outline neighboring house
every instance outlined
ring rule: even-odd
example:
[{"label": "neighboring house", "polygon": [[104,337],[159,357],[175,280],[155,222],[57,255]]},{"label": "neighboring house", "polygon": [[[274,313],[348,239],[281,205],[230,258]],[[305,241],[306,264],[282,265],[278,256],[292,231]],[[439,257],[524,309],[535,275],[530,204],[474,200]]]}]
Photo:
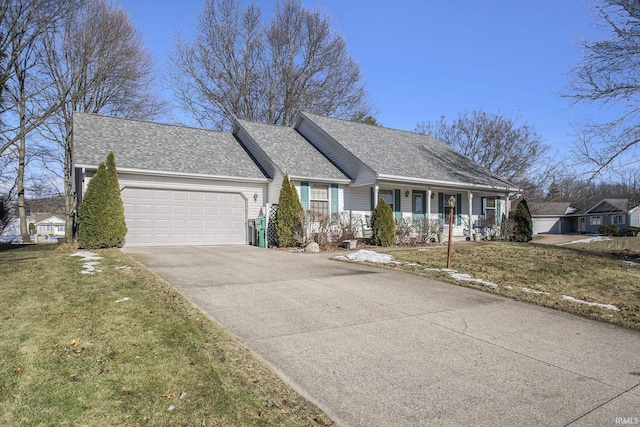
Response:
[{"label": "neighboring house", "polygon": [[572,210],[569,202],[530,202],[528,205],[531,215],[533,224],[533,234],[562,234],[569,231],[569,220],[563,217],[572,211]]},{"label": "neighboring house", "polygon": [[277,204],[284,174],[288,174],[296,188],[304,208],[329,214],[345,211],[368,217],[380,197],[390,205],[397,219],[430,218],[444,223],[448,213],[447,201],[451,196],[456,201],[454,235],[469,235],[473,228],[489,223],[500,223],[503,214],[509,211],[510,199],[519,194],[516,187],[489,172],[440,141],[428,136],[305,113],[299,115],[293,127],[281,127],[237,120],[229,133],[113,118],[80,113],[74,116],[74,180],[79,203],[88,181],[111,149],[115,155],[128,229],[126,245],[244,244],[248,242],[249,220],[265,215],[267,204]]},{"label": "neighboring house", "polygon": [[36,243],[45,242],[54,242],[58,240],[56,238],[65,237],[66,224],[64,219],[48,214],[36,214],[36,220],[35,224],[36,230],[36,234],[35,239]]},{"label": "neighboring house", "polygon": [[622,229],[628,226],[640,226],[640,211],[638,207],[631,208],[628,199],[619,199],[607,198],[603,199],[582,200],[570,202],[533,202],[529,204],[534,226],[534,233],[549,233],[553,234],[570,233],[597,234],[601,225],[617,225]]}]

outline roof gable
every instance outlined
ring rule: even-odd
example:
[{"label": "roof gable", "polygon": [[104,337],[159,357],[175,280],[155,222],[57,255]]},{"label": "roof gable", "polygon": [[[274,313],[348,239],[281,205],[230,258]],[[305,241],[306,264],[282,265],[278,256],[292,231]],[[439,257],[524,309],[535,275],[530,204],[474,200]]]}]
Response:
[{"label": "roof gable", "polygon": [[64,220],[56,216],[48,216],[47,218],[43,219],[40,220],[36,222],[36,225],[61,225],[66,224]]},{"label": "roof gable", "polygon": [[606,213],[615,212],[628,212],[628,200],[624,199],[601,199],[595,203],[592,202],[590,206],[583,212],[586,214]]},{"label": "roof gable", "polygon": [[[293,128],[265,124],[240,120],[236,120],[237,124],[245,130],[246,137],[251,138],[258,147],[244,143],[243,145],[252,152],[256,161],[261,162],[262,155],[253,152],[258,148],[265,154],[272,163],[276,167],[283,173],[288,173],[291,178],[310,179],[316,179],[348,182],[349,178],[345,175],[321,153]],[[234,135],[237,129],[234,125]],[[238,138],[242,144],[242,138]],[[262,169],[268,169],[264,165]]]},{"label": "roof gable", "polygon": [[329,118],[308,113],[301,113],[299,117],[313,122],[335,142],[345,148],[380,177],[394,178],[406,180],[445,182],[455,184],[467,184],[515,190],[515,186],[490,172],[437,139],[429,136],[339,119]]},{"label": "roof gable", "polygon": [[75,113],[73,130],[74,146],[74,166],[95,167],[105,160],[109,151],[114,151],[118,169],[147,170],[151,171],[222,177],[229,177],[267,180],[263,173],[230,133],[147,122],[82,113]]}]

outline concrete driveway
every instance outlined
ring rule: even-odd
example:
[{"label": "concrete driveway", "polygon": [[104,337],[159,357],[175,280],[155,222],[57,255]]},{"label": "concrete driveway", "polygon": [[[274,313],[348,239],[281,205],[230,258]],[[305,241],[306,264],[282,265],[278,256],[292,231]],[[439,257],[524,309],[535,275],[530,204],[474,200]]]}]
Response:
[{"label": "concrete driveway", "polygon": [[229,247],[129,248],[124,251],[166,280],[223,325],[299,392],[319,406],[338,423],[345,426],[484,425],[614,426],[640,423],[640,332],[634,331],[400,272],[330,260],[329,255],[289,253],[246,246]]}]

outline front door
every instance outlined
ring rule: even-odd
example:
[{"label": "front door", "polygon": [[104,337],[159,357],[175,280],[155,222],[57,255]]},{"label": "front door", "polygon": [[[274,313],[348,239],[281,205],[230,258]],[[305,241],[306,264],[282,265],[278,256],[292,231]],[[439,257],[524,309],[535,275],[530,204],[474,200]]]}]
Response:
[{"label": "front door", "polygon": [[421,219],[425,217],[426,211],[426,191],[420,191],[414,190],[412,194],[412,215],[413,219]]},{"label": "front door", "polygon": [[581,217],[579,220],[579,232],[584,233],[586,232],[586,219],[585,217]]}]

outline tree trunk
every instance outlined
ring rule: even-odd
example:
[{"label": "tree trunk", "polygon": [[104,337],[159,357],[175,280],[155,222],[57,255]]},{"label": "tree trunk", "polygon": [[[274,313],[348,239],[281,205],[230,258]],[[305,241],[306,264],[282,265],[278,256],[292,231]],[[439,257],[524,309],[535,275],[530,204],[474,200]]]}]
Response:
[{"label": "tree trunk", "polygon": [[67,242],[72,242],[75,238],[75,226],[76,194],[73,187],[73,173],[72,150],[73,146],[72,135],[72,119],[68,118],[65,121],[65,159],[63,167],[64,171],[65,217],[66,226],[65,227],[65,235]]},{"label": "tree trunk", "polygon": [[[18,152],[18,172],[16,184],[17,184],[18,202],[18,210],[21,234],[23,243],[32,243],[27,222],[27,219],[25,203],[25,195],[24,180],[26,157],[26,135],[21,133]],[[20,122],[21,132],[24,127],[25,113],[25,104],[23,99],[20,106]]]}]

